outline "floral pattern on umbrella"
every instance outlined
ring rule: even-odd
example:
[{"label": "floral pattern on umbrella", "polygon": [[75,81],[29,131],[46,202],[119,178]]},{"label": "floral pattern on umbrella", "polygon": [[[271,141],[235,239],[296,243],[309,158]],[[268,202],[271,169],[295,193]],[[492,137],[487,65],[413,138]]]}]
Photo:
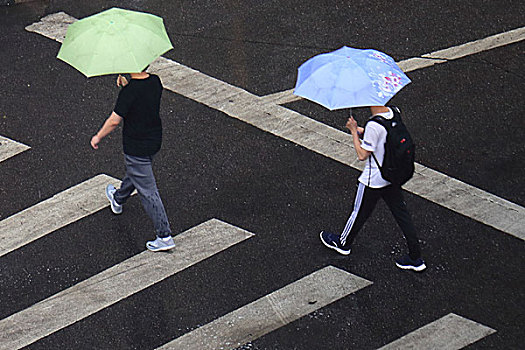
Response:
[{"label": "floral pattern on umbrella", "polygon": [[369,75],[372,79],[372,84],[377,87],[377,93],[378,97],[383,98],[390,98],[394,96],[397,92],[403,88],[402,79],[400,75],[390,71],[385,74],[381,74],[369,73]]}]

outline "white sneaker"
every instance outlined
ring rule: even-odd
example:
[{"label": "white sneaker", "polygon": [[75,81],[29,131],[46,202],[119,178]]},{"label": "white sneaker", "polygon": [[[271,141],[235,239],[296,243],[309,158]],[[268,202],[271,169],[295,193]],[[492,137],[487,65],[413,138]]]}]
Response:
[{"label": "white sneaker", "polygon": [[169,250],[175,247],[175,245],[172,236],[170,236],[162,238],[157,236],[157,238],[156,239],[152,241],[148,241],[146,244],[147,249],[151,251],[164,251]]},{"label": "white sneaker", "polygon": [[107,185],[106,190],[105,189],[106,196],[110,202],[111,206],[111,209],[114,214],[121,214],[122,212],[122,205],[119,204],[115,201],[114,196],[115,191],[116,193],[116,189],[112,184],[108,184],[110,185]]}]

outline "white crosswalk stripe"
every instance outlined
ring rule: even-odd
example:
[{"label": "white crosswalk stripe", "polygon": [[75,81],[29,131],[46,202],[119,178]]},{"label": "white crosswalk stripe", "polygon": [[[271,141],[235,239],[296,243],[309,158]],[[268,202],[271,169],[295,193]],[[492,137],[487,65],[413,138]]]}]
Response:
[{"label": "white crosswalk stripe", "polygon": [[0,162],[1,162],[29,149],[30,147],[21,143],[2,136],[0,134]]},{"label": "white crosswalk stripe", "polygon": [[194,350],[233,349],[256,339],[363,288],[369,286],[372,282],[334,267],[328,266],[265,296],[189,333],[182,336],[157,349],[179,349]]},{"label": "white crosswalk stripe", "polygon": [[454,350],[461,349],[487,336],[496,332],[494,329],[457,315],[451,313],[425,326],[414,331],[391,343],[380,348],[379,350],[394,350],[407,349],[430,350],[438,349],[443,350]]},{"label": "white crosswalk stripe", "polygon": [[42,301],[24,310],[10,316],[0,321],[0,349],[12,350],[21,348],[93,314],[120,301],[193,265],[253,236],[250,232],[244,230],[216,219],[212,219],[174,237],[176,247],[168,253],[154,253],[147,251],[137,255]]},{"label": "white crosswalk stripe", "polygon": [[109,202],[105,195],[105,189],[106,185],[111,183],[118,188],[121,181],[106,175],[102,174],[97,176],[59,193],[52,197],[0,221],[0,257],[29,243],[50,233],[106,207],[109,206]]}]

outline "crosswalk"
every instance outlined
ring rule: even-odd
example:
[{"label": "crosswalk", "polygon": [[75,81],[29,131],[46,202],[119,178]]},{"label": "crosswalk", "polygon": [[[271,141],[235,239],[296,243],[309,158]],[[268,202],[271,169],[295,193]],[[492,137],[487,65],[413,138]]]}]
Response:
[{"label": "crosswalk", "polygon": [[[20,349],[56,332],[174,275],[216,254],[222,253],[232,246],[254,237],[252,233],[217,219],[211,219],[180,234],[175,237],[176,249],[167,253],[153,253],[146,251],[134,256],[25,309],[0,320],[0,350]],[[327,266],[286,286],[163,345],[158,349],[235,349],[317,310],[373,284],[372,282],[348,272],[331,266]],[[0,222],[0,231],[5,241],[1,251],[4,255],[68,224],[79,220],[107,206],[103,192],[104,184],[109,182],[118,185],[118,180],[106,175],[99,175]],[[432,349],[437,344],[449,344],[448,349],[460,349],[496,331],[466,318],[451,314],[444,318],[413,332],[388,345],[383,349],[400,349],[411,343],[416,348]],[[451,336],[447,329],[454,329],[454,341],[447,341]],[[29,234],[18,240],[13,239],[27,230]],[[67,208],[77,209],[67,212]]]},{"label": "crosswalk", "polygon": [[187,231],[175,237],[176,248],[168,253],[154,254],[148,251],[139,254],[30,307],[0,321],[0,349],[19,349],[82,319],[171,276],[229,247],[253,236],[253,234],[217,220],[210,220]]},{"label": "crosswalk", "polygon": [[477,323],[455,314],[451,313],[406,335],[399,339],[380,348],[379,350],[414,349],[423,350],[431,350],[435,349],[446,350],[454,350],[463,348],[495,332],[492,328]]},{"label": "crosswalk", "polygon": [[[243,89],[229,84],[171,60],[161,57],[151,64],[148,71],[159,75],[165,89],[177,93],[277,136],[295,143],[315,152],[361,171],[365,164],[358,160],[353,148],[351,138],[345,133],[282,106],[272,99],[257,96]],[[520,239],[525,241],[525,208],[425,166],[416,163],[414,177],[403,188],[407,191]],[[61,12],[44,17],[40,21],[26,27],[28,31],[38,33],[59,42],[63,41],[69,24],[75,22],[75,18]],[[525,28],[518,28],[505,42],[500,35],[483,39],[488,41],[489,49],[506,43],[520,41],[525,38]],[[462,57],[467,49],[478,48],[478,43],[462,46],[457,50],[440,50],[428,55],[435,60],[438,54],[451,59]]]},{"label": "crosswalk", "polygon": [[214,321],[176,339],[157,349],[179,349],[198,350],[229,349],[239,347],[333,302],[372,284],[367,280],[331,266],[328,266],[236,310]]},{"label": "crosswalk", "polygon": [[[21,349],[109,307],[217,254],[227,254],[230,247],[254,238],[256,234],[217,219],[211,219],[191,228],[175,237],[176,249],[167,253],[142,252],[27,308],[0,320],[0,349]],[[374,287],[374,282],[332,266],[326,266],[306,276],[299,276],[296,281],[232,311],[163,345],[158,349],[234,349],[353,294],[359,299],[361,290]],[[121,181],[103,173],[65,190],[48,199],[0,221],[0,258],[47,235],[109,206],[104,194],[104,188],[109,182],[117,187]],[[213,89],[227,91],[228,97],[205,103],[226,104],[229,112],[246,119],[254,118],[251,123],[264,123],[263,129],[279,129],[280,136],[297,139],[297,135],[303,135],[300,142],[306,143],[318,140],[309,132],[316,129],[316,134],[334,143],[315,150],[353,165],[355,160],[348,159],[348,146],[340,133],[325,128],[312,121],[303,120],[299,123],[286,123],[297,115],[277,105],[266,105],[266,110],[272,109],[266,120],[244,110],[252,101],[246,98],[237,104],[230,102],[248,94],[243,89],[236,90],[219,82]],[[458,315],[451,313],[385,345],[380,349],[460,349],[494,333],[494,329]],[[50,16],[38,30],[57,40],[63,39],[64,28],[75,19],[64,14]],[[30,148],[0,136],[0,162]],[[163,72],[163,78],[167,80],[175,63],[161,58],[152,68]],[[208,82],[207,77],[197,76],[182,66],[181,70],[191,79],[185,79],[195,86],[203,86],[201,78]],[[218,96],[211,91],[194,88],[192,98],[200,99],[204,96]],[[420,174],[431,173],[431,169],[419,168]],[[516,228],[507,226],[507,231],[515,232]],[[55,27],[50,19],[60,24]]]},{"label": "crosswalk", "polygon": [[[249,232],[213,218],[175,237],[176,249],[166,254],[143,252],[25,309],[0,320],[0,349],[20,349],[106,308],[183,270],[254,236]],[[163,345],[158,349],[232,349],[255,340],[260,337],[374,283],[348,272],[331,266],[327,266],[286,286]],[[104,174],[100,174],[20,212],[0,221],[0,257],[96,212],[108,206],[103,190],[108,183],[118,187],[119,180]],[[495,332],[494,330],[470,320],[452,314],[411,333],[387,345],[381,349],[396,349],[409,347],[433,349],[438,344],[448,344],[448,349],[459,349]],[[15,155],[29,147],[10,140],[3,138],[10,149],[9,156]],[[449,333],[450,328],[456,333]]]}]

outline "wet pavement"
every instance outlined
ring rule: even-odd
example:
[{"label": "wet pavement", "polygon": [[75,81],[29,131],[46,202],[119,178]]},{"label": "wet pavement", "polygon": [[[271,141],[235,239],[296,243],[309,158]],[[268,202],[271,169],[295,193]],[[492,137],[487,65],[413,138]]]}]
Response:
[{"label": "wet pavement", "polygon": [[[372,281],[373,285],[287,325],[244,346],[248,349],[375,349],[452,312],[494,328],[497,332],[471,345],[468,349],[519,349],[523,342],[524,276],[523,241],[406,192],[406,199],[420,234],[428,270],[421,275],[397,270],[392,261],[405,250],[401,234],[384,203],[379,205],[363,229],[350,256],[341,257],[321,246],[317,234],[322,229],[341,230],[352,207],[358,171],[165,89],[163,97],[164,144],[154,163],[157,180],[174,232],[181,232],[214,217],[255,233],[255,238],[202,262],[29,346],[33,349],[67,348],[86,349],[153,349],[329,264]],[[405,1],[386,7],[383,1],[118,1],[35,1],[0,7],[0,135],[29,145],[32,149],[0,163],[0,221],[101,172],[121,179],[124,173],[119,130],[105,140],[95,153],[88,142],[112,110],[116,96],[115,77],[86,78],[56,57],[60,44],[23,28],[45,16],[62,11],[78,19],[114,6],[162,15],[175,49],[163,56],[260,96],[291,89],[295,82],[297,67],[309,57],[344,46],[379,48],[399,61],[522,27],[525,4],[519,1],[463,2]],[[525,205],[523,90],[523,41],[408,73],[412,82],[391,101],[400,107],[417,144],[417,162],[521,206]],[[152,228],[137,199],[133,199],[122,217],[114,217],[106,208],[0,258],[0,320],[143,251],[145,241],[152,238]],[[303,99],[284,106],[342,131],[348,111],[331,112]],[[354,111],[361,124],[368,118],[366,110]]]}]

